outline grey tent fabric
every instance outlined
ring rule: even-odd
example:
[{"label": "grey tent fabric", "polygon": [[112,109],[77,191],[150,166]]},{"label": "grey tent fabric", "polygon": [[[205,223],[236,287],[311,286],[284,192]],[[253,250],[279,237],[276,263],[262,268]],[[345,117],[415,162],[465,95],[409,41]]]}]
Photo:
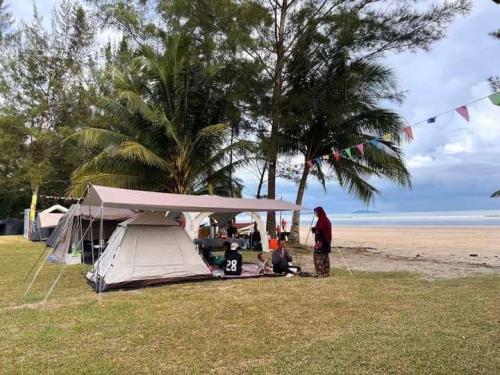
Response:
[{"label": "grey tent fabric", "polygon": [[135,216],[135,212],[127,209],[121,209],[105,208],[102,215],[100,207],[86,207],[75,203],[61,219],[51,235],[46,242],[46,245],[53,248],[51,256],[52,261],[60,263],[73,264],[81,262],[81,251],[84,241],[98,240],[100,233],[100,219],[103,218],[103,239],[108,240],[113,232],[116,228],[119,222]]},{"label": "grey tent fabric", "polygon": [[110,239],[106,249],[94,266],[93,271],[87,274],[87,280],[97,284],[100,291],[125,286],[138,286],[179,280],[208,278],[212,277],[211,271],[200,256],[188,234],[179,224],[168,219],[164,215],[149,212],[139,214],[133,218],[119,224]]}]

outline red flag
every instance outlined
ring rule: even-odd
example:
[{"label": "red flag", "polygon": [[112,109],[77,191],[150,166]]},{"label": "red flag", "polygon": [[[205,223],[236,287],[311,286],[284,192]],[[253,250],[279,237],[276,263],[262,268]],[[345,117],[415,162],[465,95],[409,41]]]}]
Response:
[{"label": "red flag", "polygon": [[359,151],[364,158],[364,144],[359,144],[356,146]]},{"label": "red flag", "polygon": [[335,151],[334,154],[334,158],[336,161],[340,160],[341,156],[340,152],[339,151]]},{"label": "red flag", "polygon": [[467,107],[464,105],[465,106],[461,106],[457,108],[456,107],[456,111],[467,121],[469,121],[469,115]]},{"label": "red flag", "polygon": [[314,165],[312,161],[310,160],[309,159],[306,163],[309,168],[309,169],[313,169]]},{"label": "red flag", "polygon": [[402,130],[404,131],[406,135],[409,140],[413,140],[414,139],[412,129],[409,125],[408,127],[406,127]]}]

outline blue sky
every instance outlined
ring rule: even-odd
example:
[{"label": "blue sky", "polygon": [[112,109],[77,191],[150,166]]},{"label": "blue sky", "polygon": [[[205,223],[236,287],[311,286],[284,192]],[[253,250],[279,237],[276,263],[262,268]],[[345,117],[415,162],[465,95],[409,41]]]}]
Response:
[{"label": "blue sky", "polygon": [[[471,119],[468,124],[458,114],[453,113],[440,117],[434,125],[422,125],[414,128],[415,141],[402,145],[412,177],[413,189],[403,189],[384,181],[371,180],[384,194],[368,207],[358,200],[349,196],[333,181],[329,183],[325,192],[319,184],[311,181],[306,192],[304,205],[308,207],[323,205],[330,213],[346,213],[365,208],[380,211],[427,211],[500,209],[500,199],[493,200],[488,196],[500,187],[500,109],[486,100],[470,106],[469,111]],[[500,6],[489,0],[476,0],[471,14],[464,18],[459,18],[450,28],[445,39],[435,44],[430,52],[421,51],[411,54],[401,54],[388,56],[385,63],[395,71],[399,79],[400,88],[407,91],[406,99],[402,105],[395,108],[412,124],[489,94],[490,88],[486,80],[489,76],[500,75],[500,41],[494,39],[487,34],[500,28]],[[7,4],[17,19],[28,21],[32,16],[32,0],[7,0]],[[287,200],[295,201],[296,185],[286,181],[279,181],[277,194]],[[58,2],[54,0],[34,1],[47,22],[50,18],[50,8]],[[245,195],[255,194],[256,178],[246,172],[240,172],[246,184]]]}]

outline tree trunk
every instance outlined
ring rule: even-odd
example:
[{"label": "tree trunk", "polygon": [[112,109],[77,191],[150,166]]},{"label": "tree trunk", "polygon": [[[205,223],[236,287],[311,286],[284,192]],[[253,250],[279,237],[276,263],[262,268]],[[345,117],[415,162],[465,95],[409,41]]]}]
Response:
[{"label": "tree trunk", "polygon": [[266,159],[261,175],[260,173],[260,178],[257,191],[256,198],[259,199],[261,198],[261,193],[264,180],[264,178],[267,168],[268,163]]},{"label": "tree trunk", "polygon": [[234,132],[234,128],[232,122],[231,123],[231,127],[230,146],[230,197],[233,198],[233,152],[233,144]]},{"label": "tree trunk", "polygon": [[[283,71],[285,60],[285,30],[288,5],[288,0],[283,0],[281,7],[278,35],[278,40],[276,46],[276,61],[273,82],[272,109],[272,125],[270,142],[271,146],[269,150],[268,190],[267,199],[275,199],[276,195],[276,176],[277,160],[279,148],[279,132],[281,124],[282,99],[283,79]],[[268,212],[267,217],[266,230],[274,237],[276,230],[276,219],[275,212]]]},{"label": "tree trunk", "polygon": [[[305,163],[303,171],[298,188],[296,200],[296,205],[302,205],[307,183],[308,176],[310,171],[309,166]],[[296,243],[300,243],[300,219],[301,211],[294,211],[292,218],[292,224],[290,234],[290,240]]]},{"label": "tree trunk", "polygon": [[32,189],[32,197],[29,216],[28,237],[31,241],[33,229],[33,224],[35,220],[36,216],[37,199],[38,199],[39,186],[37,183]]}]

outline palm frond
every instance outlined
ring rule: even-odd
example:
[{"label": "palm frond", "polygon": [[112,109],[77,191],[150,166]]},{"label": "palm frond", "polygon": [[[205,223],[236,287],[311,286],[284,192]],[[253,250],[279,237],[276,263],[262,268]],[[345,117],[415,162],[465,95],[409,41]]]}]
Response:
[{"label": "palm frond", "polygon": [[152,167],[160,169],[164,171],[171,171],[171,167],[167,161],[156,154],[151,150],[139,143],[131,140],[127,140],[120,145],[115,151],[115,155],[124,159],[137,162]]},{"label": "palm frond", "polygon": [[100,147],[104,148],[110,145],[119,144],[129,139],[129,137],[121,133],[106,129],[100,128],[86,128],[86,129],[76,132],[67,138],[76,140],[80,145],[88,147]]},{"label": "palm frond", "polygon": [[98,173],[94,174],[87,174],[73,180],[67,191],[67,196],[81,196],[85,191],[88,184],[93,184],[112,187],[130,189],[137,189],[148,190],[152,187],[151,180],[140,176],[120,174],[114,173],[110,174],[102,173]]}]

